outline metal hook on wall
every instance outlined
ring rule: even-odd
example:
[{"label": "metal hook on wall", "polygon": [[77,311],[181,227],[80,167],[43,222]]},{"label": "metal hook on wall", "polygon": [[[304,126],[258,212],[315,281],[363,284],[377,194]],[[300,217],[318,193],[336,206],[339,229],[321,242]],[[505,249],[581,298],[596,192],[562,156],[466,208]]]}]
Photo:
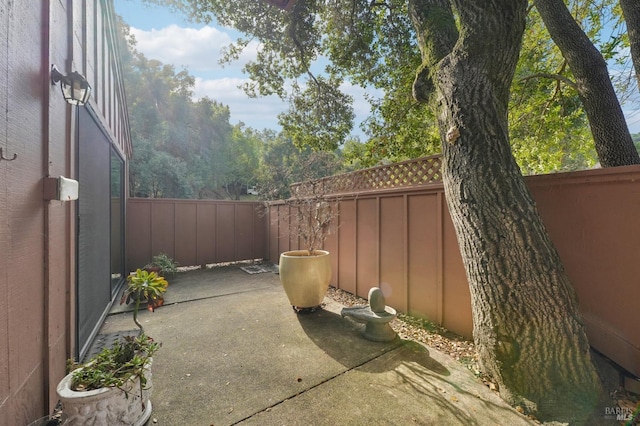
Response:
[{"label": "metal hook on wall", "polygon": [[8,161],[12,161],[16,159],[18,154],[14,153],[12,158],[8,158],[4,156],[3,149],[4,148],[0,147],[0,161],[3,160]]}]

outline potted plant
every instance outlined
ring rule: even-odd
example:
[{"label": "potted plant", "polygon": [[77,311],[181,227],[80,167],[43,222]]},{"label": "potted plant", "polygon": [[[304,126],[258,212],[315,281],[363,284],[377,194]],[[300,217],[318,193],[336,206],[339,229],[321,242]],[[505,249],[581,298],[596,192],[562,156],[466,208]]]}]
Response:
[{"label": "potted plant", "polygon": [[291,234],[297,236],[305,248],[301,250],[286,251],[280,255],[279,266],[280,279],[288,299],[296,312],[314,310],[321,305],[329,286],[332,271],[331,266],[330,253],[323,248],[326,238],[336,226],[336,219],[338,215],[338,200],[329,201],[324,193],[324,180],[318,179],[298,185],[293,197],[286,201],[291,213],[289,220]]},{"label": "potted plant", "polygon": [[69,426],[95,424],[115,426],[143,426],[150,417],[152,408],[150,400],[151,390],[151,368],[154,354],[161,345],[145,334],[142,326],[136,318],[142,296],[149,301],[149,309],[153,310],[157,305],[157,301],[166,290],[167,284],[163,277],[142,270],[138,270],[128,278],[128,286],[120,303],[134,303],[134,321],[140,329],[140,336],[125,336],[110,347],[105,348],[92,358],[85,364],[80,365],[70,362],[70,373],[61,380],[57,387],[57,393],[62,406],[62,412],[67,418],[65,425]]},{"label": "potted plant", "polygon": [[163,252],[159,254],[152,257],[152,261],[146,265],[145,265],[143,269],[149,272],[154,272],[165,277],[176,272],[179,265],[180,264]]},{"label": "potted plant", "polygon": [[135,273],[131,274],[127,278],[128,285],[122,296],[120,303],[134,304],[133,315],[134,323],[144,332],[143,328],[137,319],[137,315],[141,302],[146,299],[147,309],[153,312],[156,308],[163,305],[164,301],[164,294],[169,283],[163,277],[154,272],[149,272],[145,270],[137,269]]}]

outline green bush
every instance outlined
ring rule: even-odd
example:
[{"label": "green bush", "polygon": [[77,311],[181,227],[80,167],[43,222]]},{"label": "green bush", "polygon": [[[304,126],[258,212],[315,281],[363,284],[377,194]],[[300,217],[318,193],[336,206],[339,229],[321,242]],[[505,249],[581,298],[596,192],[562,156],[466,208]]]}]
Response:
[{"label": "green bush", "polygon": [[70,363],[70,369],[74,370],[72,374],[72,389],[78,391],[85,391],[109,387],[116,387],[121,388],[130,380],[138,376],[142,387],[146,386],[146,378],[144,374],[144,370],[150,359],[160,346],[160,343],[155,342],[151,337],[142,334],[138,337],[128,336],[124,337],[109,348],[105,348],[86,363],[81,365]]},{"label": "green bush", "polygon": [[160,253],[152,258],[152,262],[148,266],[160,268],[160,272],[164,275],[171,274],[177,272],[177,268],[180,264],[164,253]]}]

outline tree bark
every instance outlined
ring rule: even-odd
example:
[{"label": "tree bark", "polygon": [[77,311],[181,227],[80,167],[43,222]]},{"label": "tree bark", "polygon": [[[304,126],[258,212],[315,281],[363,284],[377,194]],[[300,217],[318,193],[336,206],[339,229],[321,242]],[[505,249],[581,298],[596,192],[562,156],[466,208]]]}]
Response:
[{"label": "tree bark", "polygon": [[[496,0],[492,2],[478,2],[474,0],[452,0],[453,5],[460,15],[460,36],[448,53],[441,49],[439,61],[431,73],[420,71],[415,84],[422,88],[427,87],[419,81],[421,77],[432,76],[439,116],[438,123],[443,143],[443,179],[447,201],[457,236],[470,287],[474,325],[474,338],[483,369],[498,382],[501,396],[510,403],[519,406],[545,420],[573,421],[586,418],[595,406],[600,390],[598,378],[590,359],[589,346],[579,313],[576,296],[510,150],[507,114],[509,91],[521,45],[527,6],[527,0]],[[443,1],[414,0],[409,3],[416,33],[435,31],[421,12]],[[417,38],[421,41],[438,39],[437,33]],[[421,51],[433,52],[433,46],[421,46]]]},{"label": "tree bark", "polygon": [[296,0],[264,0],[268,3],[281,9],[289,11],[290,10],[295,6]]},{"label": "tree bark", "polygon": [[566,59],[577,83],[577,89],[590,125],[600,163],[604,167],[610,167],[640,164],[640,156],[634,146],[624,115],[608,73],[606,61],[573,18],[563,0],[535,0],[535,5],[543,20],[552,38]]},{"label": "tree bark", "polygon": [[629,38],[631,55],[634,66],[637,81],[640,88],[640,2],[637,0],[620,0],[620,4],[627,27],[627,33]]}]

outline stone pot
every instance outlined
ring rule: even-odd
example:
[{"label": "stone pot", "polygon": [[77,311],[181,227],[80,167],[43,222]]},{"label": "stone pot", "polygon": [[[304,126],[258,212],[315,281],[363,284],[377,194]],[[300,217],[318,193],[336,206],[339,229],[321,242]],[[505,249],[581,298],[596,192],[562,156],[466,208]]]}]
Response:
[{"label": "stone pot", "polygon": [[328,289],[332,273],[330,256],[328,251],[320,250],[315,250],[311,256],[307,250],[296,250],[282,253],[280,256],[279,267],[279,275],[286,294],[291,304],[295,308],[314,308],[321,304]]},{"label": "stone pot", "polygon": [[143,426],[151,416],[152,407],[150,399],[151,391],[151,359],[145,370],[146,384],[145,388],[141,390],[139,377],[134,378],[125,384],[123,388],[109,387],[86,391],[75,391],[71,389],[72,373],[64,377],[57,386],[57,393],[62,405],[62,412],[68,417],[65,426],[101,425],[118,426]]}]

